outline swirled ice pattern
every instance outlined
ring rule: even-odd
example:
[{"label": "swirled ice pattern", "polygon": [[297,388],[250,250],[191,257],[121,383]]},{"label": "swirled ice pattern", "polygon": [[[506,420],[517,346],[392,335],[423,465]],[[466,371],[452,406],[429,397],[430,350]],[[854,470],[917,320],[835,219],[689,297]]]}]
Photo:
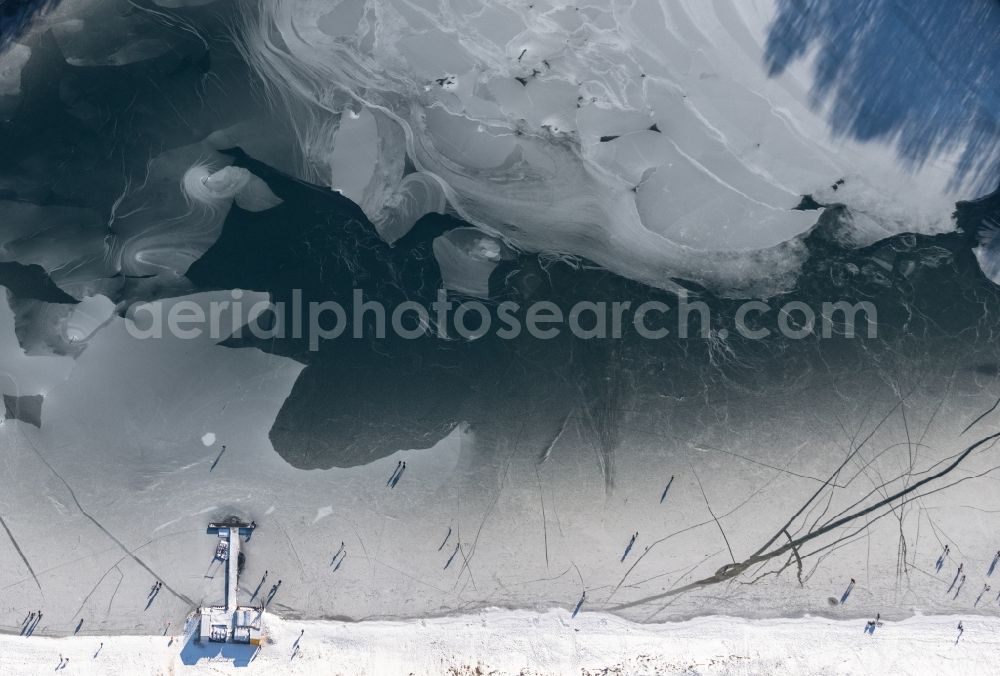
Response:
[{"label": "swirled ice pattern", "polygon": [[[868,241],[907,230],[929,233],[949,230],[955,200],[977,196],[995,185],[998,154],[996,66],[1000,65],[1000,8],[983,0],[950,3],[865,1],[868,10],[844,14],[843,3],[715,0],[585,0],[581,2],[465,0],[270,0],[243,8],[242,51],[272,93],[292,114],[303,155],[302,175],[340,190],[360,205],[389,240],[403,233],[417,214],[442,209],[438,189],[464,219],[525,249],[583,256],[625,276],[663,288],[682,277],[728,293],[768,293],[789,285],[805,253],[795,238],[816,223],[817,211],[795,209],[805,194],[825,205],[847,205],[844,217]],[[963,34],[963,45],[938,44],[942,35]]]}]

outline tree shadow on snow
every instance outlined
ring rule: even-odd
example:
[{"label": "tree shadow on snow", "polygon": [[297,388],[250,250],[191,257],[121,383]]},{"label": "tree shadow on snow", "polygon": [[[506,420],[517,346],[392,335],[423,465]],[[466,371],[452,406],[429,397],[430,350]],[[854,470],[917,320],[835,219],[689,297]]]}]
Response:
[{"label": "tree shadow on snow", "polygon": [[961,148],[952,183],[992,190],[1000,161],[1000,4],[992,0],[967,0],[948,2],[937,0],[856,0],[847,3],[824,0],[778,0],[778,10],[766,43],[765,62],[771,76],[780,75],[795,61],[815,55],[811,93],[813,106],[825,110],[834,133],[865,141],[881,141],[894,144],[900,160],[912,169]]}]

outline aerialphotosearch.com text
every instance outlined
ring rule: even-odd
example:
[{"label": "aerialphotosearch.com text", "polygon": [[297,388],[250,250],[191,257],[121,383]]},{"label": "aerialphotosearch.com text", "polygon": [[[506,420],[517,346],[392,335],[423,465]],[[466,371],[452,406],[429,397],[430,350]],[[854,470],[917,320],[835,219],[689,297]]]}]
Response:
[{"label": "aerialphotosearch.com text", "polygon": [[428,307],[411,299],[392,305],[364,297],[363,290],[355,289],[348,304],[332,300],[304,302],[301,290],[291,291],[291,302],[262,300],[246,303],[241,289],[231,290],[228,299],[197,302],[192,299],[143,303],[130,307],[128,330],[133,337],[145,339],[169,336],[181,339],[210,338],[216,340],[249,335],[262,340],[283,339],[307,340],[310,351],[318,350],[322,342],[346,337],[383,339],[389,334],[409,340],[431,336],[475,341],[490,335],[509,341],[527,335],[539,340],[551,340],[567,332],[579,339],[616,339],[630,332],[650,341],[673,338],[729,338],[734,330],[742,338],[759,341],[777,333],[789,339],[803,339],[811,336],[853,338],[860,332],[872,339],[877,335],[877,308],[868,301],[853,303],[842,300],[811,304],[793,300],[776,306],[762,300],[749,300],[735,307],[729,328],[714,326],[710,305],[681,292],[674,307],[659,300],[633,301],[579,301],[566,308],[546,299],[524,304],[511,300],[496,302],[451,297],[442,289]]}]

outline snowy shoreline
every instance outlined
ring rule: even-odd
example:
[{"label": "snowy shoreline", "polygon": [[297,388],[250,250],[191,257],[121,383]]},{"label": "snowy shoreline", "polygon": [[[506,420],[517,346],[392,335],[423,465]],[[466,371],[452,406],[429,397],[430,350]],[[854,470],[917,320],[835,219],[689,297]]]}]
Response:
[{"label": "snowy shoreline", "polygon": [[[917,615],[898,622],[887,621],[869,637],[861,621],[817,618],[752,620],[717,615],[663,624],[637,624],[605,613],[582,613],[574,619],[564,609],[540,613],[491,609],[481,613],[424,620],[346,622],[285,620],[270,614],[265,617],[267,643],[255,657],[252,647],[214,644],[197,645],[189,640],[192,622],[184,636],[80,636],[63,638],[0,636],[0,673],[31,674],[54,670],[62,657],[70,658],[64,670],[87,674],[217,673],[228,669],[245,673],[374,674],[455,674],[732,673],[805,673],[981,674],[996,673],[1000,630],[1000,618],[981,616]],[[962,621],[966,630],[958,641],[958,622]]]}]

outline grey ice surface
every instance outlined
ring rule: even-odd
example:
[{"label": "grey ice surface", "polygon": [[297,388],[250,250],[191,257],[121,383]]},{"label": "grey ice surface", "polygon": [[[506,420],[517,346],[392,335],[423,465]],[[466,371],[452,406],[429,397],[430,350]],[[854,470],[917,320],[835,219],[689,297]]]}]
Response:
[{"label": "grey ice surface", "polygon": [[[993,601],[969,608],[995,552],[996,439],[959,453],[1000,428],[990,414],[962,432],[996,401],[984,364],[999,360],[991,344],[962,352],[960,341],[941,340],[922,353],[886,354],[863,369],[823,370],[746,392],[710,386],[681,400],[624,399],[615,419],[616,453],[602,458],[592,417],[583,404],[566,417],[548,448],[535,443],[550,429],[539,409],[531,418],[483,416],[463,423],[429,449],[405,450],[354,469],[297,470],[281,459],[268,443],[267,430],[302,366],[255,350],[232,350],[205,340],[136,340],[117,317],[94,336],[65,379],[45,385],[46,424],[40,429],[11,419],[0,425],[4,521],[2,623],[10,631],[35,607],[44,608],[43,632],[68,633],[81,617],[92,632],[159,632],[203,602],[217,600],[224,583],[212,564],[216,538],[205,533],[205,523],[233,513],[260,525],[245,548],[247,563],[241,586],[247,600],[263,575],[285,581],[270,607],[291,617],[419,617],[489,606],[572,607],[586,588],[588,606],[647,621],[710,613],[768,616],[827,612],[850,616],[880,612],[888,618],[911,612],[993,612]],[[837,520],[938,472],[943,474],[917,493],[838,524]],[[753,563],[738,577],[715,579],[725,567],[792,539],[797,547]],[[959,562],[970,578],[959,594],[946,591]],[[408,468],[394,489],[385,484],[402,459]],[[157,578],[164,589],[148,609],[145,594]],[[835,604],[852,576],[858,583],[844,606]],[[939,572],[934,564],[945,543],[952,551]],[[633,531],[639,534],[625,562],[619,561]],[[332,561],[343,540],[346,553],[339,568]],[[613,461],[613,483],[608,487],[607,461]]]}]

